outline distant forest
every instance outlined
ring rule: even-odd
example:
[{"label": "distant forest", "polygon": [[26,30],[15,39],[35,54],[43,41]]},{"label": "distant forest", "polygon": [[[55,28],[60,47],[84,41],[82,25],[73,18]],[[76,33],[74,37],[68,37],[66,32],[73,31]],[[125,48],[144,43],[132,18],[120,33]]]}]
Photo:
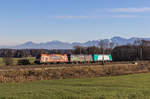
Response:
[{"label": "distant forest", "polygon": [[111,43],[109,44],[104,43],[106,42],[100,41],[99,46],[92,46],[88,47],[76,46],[71,50],[70,49],[68,50],[59,50],[53,49],[55,50],[41,49],[0,49],[0,57],[12,57],[16,58],[29,57],[36,57],[40,55],[41,54],[74,54],[111,54],[113,58],[113,61],[128,61],[145,60],[150,60],[150,41],[146,41],[142,40],[142,41],[137,40],[134,44],[131,45],[131,44],[120,46],[115,46],[115,45]]}]

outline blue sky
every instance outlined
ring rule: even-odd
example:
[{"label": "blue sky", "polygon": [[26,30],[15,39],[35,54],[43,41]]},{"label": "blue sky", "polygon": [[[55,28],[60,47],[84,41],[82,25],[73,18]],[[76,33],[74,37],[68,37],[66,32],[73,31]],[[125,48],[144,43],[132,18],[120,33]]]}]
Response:
[{"label": "blue sky", "polygon": [[71,42],[75,41],[84,42],[90,40],[94,40],[106,38],[110,38],[114,36],[119,36],[127,38],[132,37],[150,37],[150,0],[0,0],[0,45],[14,45],[23,43],[27,41],[40,42],[44,42],[54,40],[58,40],[66,42]]}]

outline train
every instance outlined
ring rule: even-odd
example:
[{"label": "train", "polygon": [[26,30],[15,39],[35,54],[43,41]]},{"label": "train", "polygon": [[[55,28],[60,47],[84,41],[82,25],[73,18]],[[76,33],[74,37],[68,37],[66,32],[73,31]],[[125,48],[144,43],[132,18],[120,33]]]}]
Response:
[{"label": "train", "polygon": [[81,55],[65,54],[42,54],[38,57],[36,57],[36,59],[35,63],[40,64],[51,64],[58,63],[56,64],[61,63],[88,63],[103,62],[110,62],[112,61],[112,57],[111,54],[104,54],[106,55],[100,54],[85,55]]}]

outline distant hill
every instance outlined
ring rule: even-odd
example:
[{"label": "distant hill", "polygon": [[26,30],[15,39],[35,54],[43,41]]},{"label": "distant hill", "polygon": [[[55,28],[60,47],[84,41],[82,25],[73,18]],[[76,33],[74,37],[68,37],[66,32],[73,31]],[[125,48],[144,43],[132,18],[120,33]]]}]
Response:
[{"label": "distant hill", "polygon": [[[0,48],[4,48],[17,49],[72,49],[74,45],[75,46],[78,46],[76,45],[82,46],[86,46],[84,47],[89,46],[98,46],[99,40],[91,40],[93,41],[88,41],[84,43],[76,42],[70,43],[58,41],[52,41],[44,43],[34,43],[31,41],[25,43],[20,45],[14,46],[0,46]],[[140,40],[146,40],[150,41],[150,38],[139,38],[133,37],[128,39],[124,38],[117,36],[119,37],[113,37],[110,39],[103,39],[103,41],[108,42],[106,43],[112,42],[116,45],[120,45],[133,44],[135,40],[139,39]]]}]

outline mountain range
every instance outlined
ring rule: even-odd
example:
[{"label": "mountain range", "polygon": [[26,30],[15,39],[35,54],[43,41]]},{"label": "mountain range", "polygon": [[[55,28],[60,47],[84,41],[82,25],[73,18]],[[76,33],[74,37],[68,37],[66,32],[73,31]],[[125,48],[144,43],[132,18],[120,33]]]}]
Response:
[{"label": "mountain range", "polygon": [[[27,42],[26,43],[14,46],[0,46],[0,48],[4,48],[15,49],[71,49],[75,46],[86,46],[84,47],[91,46],[98,46],[100,40],[91,40],[93,41],[88,41],[83,43],[77,42],[70,43],[66,42],[56,41],[51,41],[44,43],[35,43],[31,41]],[[111,42],[115,44],[116,45],[122,45],[133,44],[135,40],[146,40],[150,41],[150,38],[139,38],[135,37],[129,38],[129,39],[117,36],[115,37],[113,37],[109,39],[103,39],[104,42],[109,43]]]}]

